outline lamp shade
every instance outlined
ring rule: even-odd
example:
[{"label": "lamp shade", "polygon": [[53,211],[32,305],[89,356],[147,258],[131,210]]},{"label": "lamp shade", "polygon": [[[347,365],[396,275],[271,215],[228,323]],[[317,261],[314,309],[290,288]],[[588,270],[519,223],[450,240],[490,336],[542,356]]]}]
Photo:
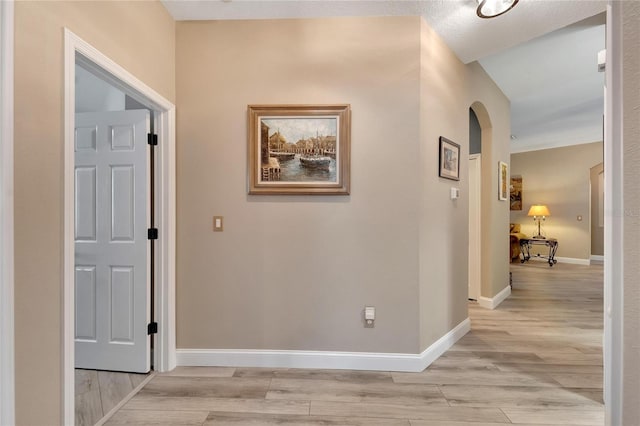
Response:
[{"label": "lamp shade", "polygon": [[545,205],[532,205],[528,213],[528,216],[550,216],[549,208]]},{"label": "lamp shade", "polygon": [[482,18],[491,18],[496,17],[505,13],[511,9],[517,4],[519,0],[477,0],[478,4],[477,15]]}]

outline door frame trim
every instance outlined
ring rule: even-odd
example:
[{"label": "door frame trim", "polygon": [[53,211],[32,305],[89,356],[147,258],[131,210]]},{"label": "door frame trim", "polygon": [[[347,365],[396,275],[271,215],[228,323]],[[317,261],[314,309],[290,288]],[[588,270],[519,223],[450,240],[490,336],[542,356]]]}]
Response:
[{"label": "door frame trim", "polygon": [[156,203],[154,207],[159,235],[156,245],[156,291],[154,303],[158,325],[154,351],[154,366],[156,371],[162,372],[172,370],[176,365],[175,312],[175,233],[176,229],[175,152],[175,105],[166,99],[112,60],[65,27],[64,34],[65,45],[64,66],[64,129],[65,135],[64,158],[64,250],[63,281],[64,285],[63,302],[63,425],[73,425],[75,416],[74,341],[74,265],[75,255],[74,232],[74,172],[75,70],[76,60],[131,96],[149,106],[155,111],[158,138],[156,170]]},{"label": "door frame trim", "polygon": [[14,134],[14,34],[14,2],[0,2],[0,108],[0,172],[0,331],[0,424],[15,424],[15,360],[14,278],[14,186],[13,182],[14,162],[13,156]]},{"label": "door frame trim", "polygon": [[620,1],[609,1],[607,5],[606,41],[604,153],[605,193],[604,254],[604,335],[603,343],[604,361],[604,381],[603,388],[605,408],[605,425],[612,426],[622,424],[624,383],[624,337],[623,333],[624,311],[624,217],[624,150],[623,83],[622,43],[623,39],[622,12]]}]

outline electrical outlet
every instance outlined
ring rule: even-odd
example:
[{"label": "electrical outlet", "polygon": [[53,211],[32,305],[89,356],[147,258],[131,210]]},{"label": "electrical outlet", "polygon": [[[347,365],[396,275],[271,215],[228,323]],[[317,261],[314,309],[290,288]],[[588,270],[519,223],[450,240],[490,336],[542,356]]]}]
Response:
[{"label": "electrical outlet", "polygon": [[374,327],[375,317],[375,307],[371,306],[365,306],[364,313],[365,327],[369,328],[373,328]]}]

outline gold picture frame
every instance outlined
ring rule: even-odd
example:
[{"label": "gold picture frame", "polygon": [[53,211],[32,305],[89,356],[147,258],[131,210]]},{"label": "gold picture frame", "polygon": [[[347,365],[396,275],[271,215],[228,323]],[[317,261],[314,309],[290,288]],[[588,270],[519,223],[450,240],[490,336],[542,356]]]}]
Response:
[{"label": "gold picture frame", "polygon": [[515,176],[511,176],[510,181],[510,211],[521,211],[523,204],[523,181],[521,175],[517,175]]},{"label": "gold picture frame", "polygon": [[350,104],[333,104],[331,105],[248,105],[248,193],[256,195],[349,195],[350,188]]},{"label": "gold picture frame", "polygon": [[509,179],[508,164],[499,160],[499,178],[498,193],[500,201],[506,201],[509,197]]}]

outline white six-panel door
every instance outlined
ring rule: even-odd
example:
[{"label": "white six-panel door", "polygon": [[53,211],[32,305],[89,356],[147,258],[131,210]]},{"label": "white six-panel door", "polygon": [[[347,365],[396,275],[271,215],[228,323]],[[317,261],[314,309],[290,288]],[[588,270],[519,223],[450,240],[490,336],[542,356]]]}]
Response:
[{"label": "white six-panel door", "polygon": [[147,140],[150,120],[148,110],[125,111],[76,114],[75,137],[75,368],[138,372],[148,372],[150,368],[150,340],[146,330],[149,319],[149,243],[147,233],[149,221],[149,184],[148,173],[149,151]]}]

